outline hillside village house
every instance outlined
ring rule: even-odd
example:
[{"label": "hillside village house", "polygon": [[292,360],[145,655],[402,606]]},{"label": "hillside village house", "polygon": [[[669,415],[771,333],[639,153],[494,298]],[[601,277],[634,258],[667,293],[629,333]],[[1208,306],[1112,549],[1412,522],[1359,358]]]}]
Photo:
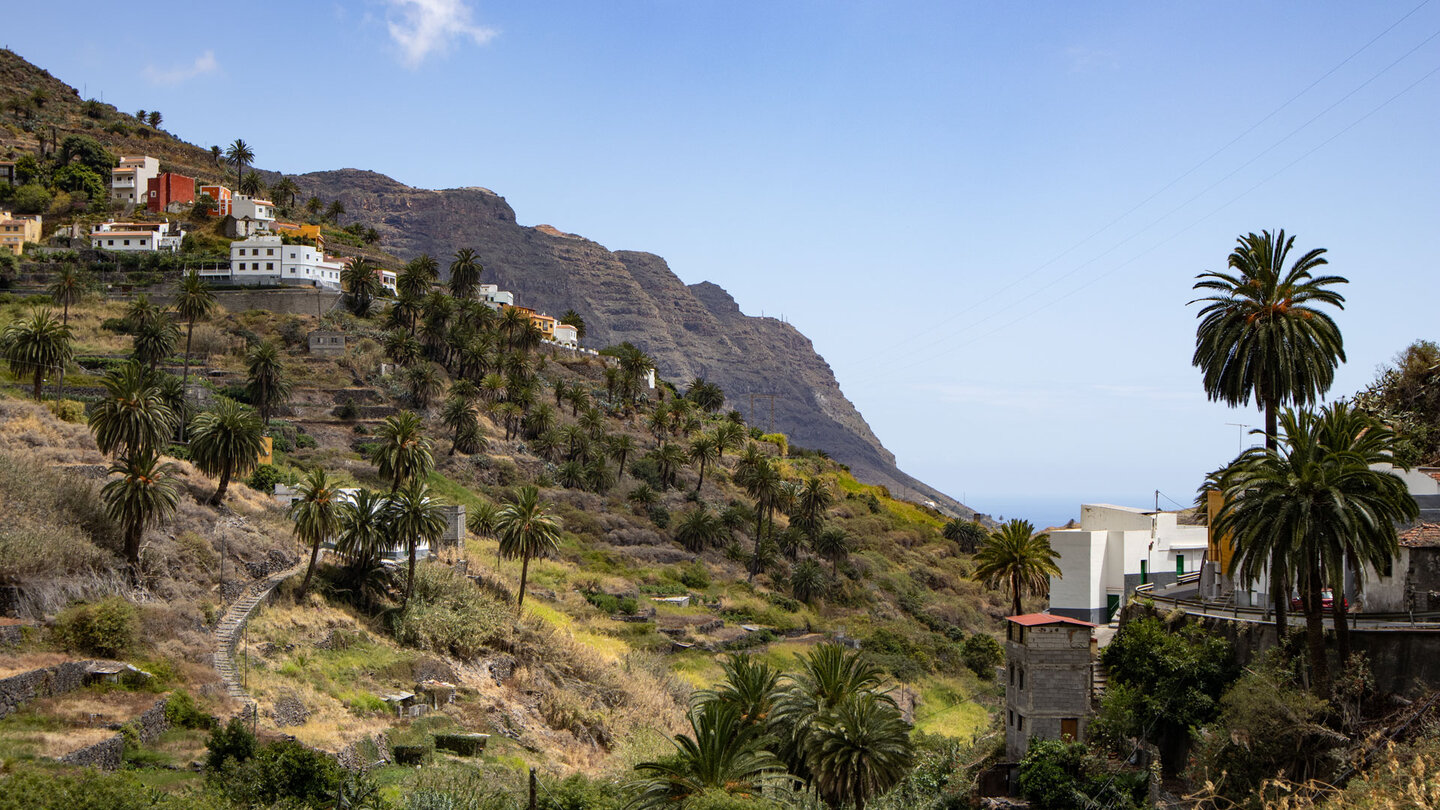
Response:
[{"label": "hillside village house", "polygon": [[312,241],[315,246],[323,251],[325,245],[321,226],[317,224],[305,224],[277,221],[272,224],[273,233],[292,239],[306,239]]},{"label": "hillside village house", "polygon": [[39,242],[42,231],[42,219],[41,215],[27,216],[13,216],[10,211],[0,211],[0,246],[17,256],[23,255],[24,245],[28,242]]},{"label": "hillside village house", "polygon": [[112,202],[131,204],[143,204],[145,195],[149,187],[149,181],[159,176],[159,162],[156,158],[145,156],[126,156],[120,158],[118,166],[112,170],[111,193]]},{"label": "hillside village house", "polygon": [[261,235],[231,243],[231,267],[200,271],[201,275],[213,278],[223,278],[234,284],[253,285],[293,285],[318,287],[335,290],[341,289],[340,276],[347,263],[343,260],[327,256],[318,248],[298,244],[285,245],[280,235]]},{"label": "hillside village house", "polygon": [[183,225],[174,221],[152,222],[111,222],[98,224],[90,235],[91,248],[122,252],[152,252],[161,251],[176,252],[180,247],[184,236]]},{"label": "hillside village house", "polygon": [[149,180],[147,184],[146,203],[147,210],[153,213],[168,212],[177,212],[184,206],[194,204],[196,179],[180,174],[167,172]]},{"label": "hillside village house", "polygon": [[1024,757],[1032,738],[1082,740],[1089,718],[1094,685],[1094,624],[1076,619],[1048,614],[1027,614],[1008,617],[1006,634],[1006,760],[1016,763]]},{"label": "hillside village house", "polygon": [[202,197],[207,195],[215,202],[215,208],[211,215],[223,218],[231,215],[233,198],[233,192],[226,187],[218,185],[201,185],[199,190]]},{"label": "hillside village house", "polygon": [[557,319],[542,313],[531,313],[529,316],[531,322],[541,333],[544,340],[550,341],[554,341],[555,330]]},{"label": "hillside village house", "polygon": [[574,325],[556,322],[554,329],[554,335],[552,339],[557,343],[572,348],[578,348],[578,329]]},{"label": "hillside village house", "polygon": [[1173,584],[1179,576],[1200,571],[1207,551],[1209,532],[1205,526],[1181,525],[1178,512],[1157,511],[1104,504],[1083,504],[1079,529],[1050,530],[1050,545],[1059,555],[1060,577],[1050,577],[1050,613],[1098,623],[1107,623],[1139,584],[1154,583],[1160,586]]},{"label": "hillside village house", "polygon": [[230,215],[233,220],[230,224],[233,236],[240,238],[271,232],[275,219],[275,207],[273,202],[240,194],[233,194]]},{"label": "hillside village house", "polygon": [[479,284],[477,290],[479,300],[494,310],[499,310],[505,307],[514,305],[514,296],[512,292],[501,290],[494,284]]}]

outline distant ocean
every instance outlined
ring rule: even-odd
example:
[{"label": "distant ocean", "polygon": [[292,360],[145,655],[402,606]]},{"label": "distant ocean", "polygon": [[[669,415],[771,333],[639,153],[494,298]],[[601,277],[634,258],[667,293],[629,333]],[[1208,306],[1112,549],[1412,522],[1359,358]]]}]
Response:
[{"label": "distant ocean", "polygon": [[[1037,529],[1062,526],[1071,520],[1079,521],[1082,503],[1106,503],[1143,508],[1154,508],[1155,498],[1153,491],[1149,493],[1098,495],[1051,496],[1047,495],[1017,496],[970,494],[966,505],[996,520],[1018,518],[1030,521]],[[1162,509],[1177,509],[1176,504],[1163,498],[1160,505]]]}]

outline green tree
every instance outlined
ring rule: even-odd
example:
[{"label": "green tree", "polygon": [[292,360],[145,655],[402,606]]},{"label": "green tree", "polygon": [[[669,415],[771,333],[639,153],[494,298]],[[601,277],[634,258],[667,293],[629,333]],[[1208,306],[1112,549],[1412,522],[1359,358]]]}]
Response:
[{"label": "green tree", "polygon": [[244,175],[243,179],[238,183],[238,190],[240,193],[253,198],[259,198],[264,196],[266,190],[264,182],[256,172],[250,171]]},{"label": "green tree", "polygon": [[482,267],[475,255],[475,251],[470,248],[463,248],[457,251],[449,268],[451,274],[449,285],[451,295],[457,299],[466,300],[474,298],[476,289],[480,279]]},{"label": "green tree", "polygon": [[[1232,538],[1235,550],[1228,573],[1245,582],[1255,582],[1266,566],[1283,565],[1298,582],[1305,614],[1313,685],[1321,696],[1329,695],[1329,675],[1321,593],[1326,584],[1343,584],[1344,564],[1362,563],[1381,570],[1399,551],[1395,525],[1413,521],[1420,513],[1402,478],[1370,466],[1393,462],[1390,430],[1342,402],[1329,404],[1320,413],[1284,409],[1278,419],[1283,434],[1275,449],[1255,448],[1243,454],[1222,474],[1225,497],[1213,529]],[[1348,633],[1343,622],[1343,587],[1334,592],[1341,623],[1337,630],[1348,650]]]},{"label": "green tree", "polygon": [[69,263],[64,263],[56,275],[55,281],[46,289],[53,303],[62,307],[62,323],[68,326],[68,312],[70,307],[80,301],[84,292],[84,281],[77,267]]},{"label": "green tree", "polygon": [[145,320],[136,330],[133,339],[133,358],[153,371],[157,370],[159,363],[172,355],[178,347],[180,336],[178,326],[171,320],[162,317]]},{"label": "green tree", "polygon": [[345,292],[347,307],[358,317],[368,317],[372,308],[374,299],[378,296],[382,288],[378,267],[367,259],[360,257],[351,260],[341,273],[341,284]]},{"label": "green tree", "polygon": [[724,537],[725,529],[715,514],[702,504],[686,512],[681,518],[675,530],[675,538],[688,552],[699,553],[706,548],[717,544]]},{"label": "green tree", "polygon": [[433,549],[447,526],[445,506],[432,495],[427,483],[416,480],[392,495],[389,518],[395,534],[405,546],[408,558],[406,586],[400,609],[404,610],[413,591],[418,547],[422,543]]},{"label": "green tree", "polygon": [[667,489],[674,485],[679,468],[687,461],[687,455],[684,449],[677,444],[667,442],[651,454],[659,468],[662,489]]},{"label": "green tree", "polygon": [[196,322],[209,316],[216,306],[216,299],[208,284],[202,279],[197,270],[191,270],[182,277],[173,305],[177,314],[186,324],[185,360],[182,382],[188,381],[188,373],[190,365],[193,330]]},{"label": "green tree", "polygon": [[362,488],[341,504],[339,512],[340,527],[336,542],[336,552],[346,559],[353,567],[362,568],[378,562],[382,554],[390,548],[392,539],[389,527],[389,499],[382,493]]},{"label": "green tree", "polygon": [[210,506],[218,506],[222,503],[232,477],[245,475],[256,467],[259,455],[263,449],[261,423],[254,410],[230,399],[220,398],[213,409],[197,415],[191,425],[190,451],[192,460],[205,476],[220,477],[217,489],[209,501]]},{"label": "green tree", "polygon": [[815,722],[810,765],[817,791],[832,807],[852,806],[857,810],[864,810],[868,801],[884,793],[901,780],[914,762],[909,738],[910,728],[893,702],[869,692],[849,696]]},{"label": "green tree", "polygon": [[807,558],[796,562],[792,567],[789,581],[792,597],[807,604],[823,592],[826,586],[826,578],[819,563],[812,559]]},{"label": "green tree", "polygon": [[236,139],[227,149],[225,153],[227,160],[235,166],[237,185],[244,174],[244,167],[255,159],[254,151],[241,139]]},{"label": "green tree", "polygon": [[132,584],[138,585],[140,581],[140,547],[145,529],[173,515],[178,503],[180,487],[173,475],[174,464],[160,463],[160,456],[152,449],[147,448],[128,453],[112,464],[108,472],[114,477],[101,490],[107,516],[121,528],[125,557],[129,566]]},{"label": "green tree", "polygon": [[259,413],[262,421],[267,427],[274,413],[288,403],[292,387],[292,383],[285,369],[277,346],[268,340],[253,347],[246,355],[247,383],[245,391]]},{"label": "green tree", "polygon": [[692,708],[688,717],[692,734],[675,736],[676,751],[672,756],[656,761],[639,763],[635,769],[641,778],[636,785],[630,806],[638,810],[656,810],[685,806],[688,800],[710,791],[749,796],[784,786],[787,782],[783,766],[767,748],[767,740],[760,726],[745,721],[736,707],[720,702],[703,702]]},{"label": "green tree", "polygon": [[[1266,448],[1276,449],[1278,408],[1287,404],[1310,406],[1330,388],[1337,365],[1346,358],[1339,328],[1322,306],[1343,308],[1344,298],[1334,287],[1348,282],[1340,276],[1313,276],[1314,271],[1328,264],[1323,249],[1311,249],[1284,268],[1295,239],[1282,230],[1272,235],[1269,231],[1240,237],[1227,262],[1233,273],[1209,272],[1198,275],[1194,289],[1211,293],[1190,303],[1202,303],[1192,364],[1202,370],[1206,396],[1236,408],[1253,399],[1265,415]],[[1277,562],[1271,569],[1277,633],[1285,633],[1289,584],[1284,566]]]},{"label": "green tree", "polygon": [[816,725],[846,701],[863,694],[874,694],[878,700],[893,704],[893,699],[879,691],[883,684],[883,672],[858,652],[849,650],[838,644],[826,643],[817,646],[801,658],[799,671],[785,676],[776,697],[769,727],[777,740],[776,751],[791,773],[807,782],[813,779],[818,738]]},{"label": "green tree", "polygon": [[501,554],[508,559],[520,558],[522,562],[521,578],[517,597],[517,615],[522,611],[530,559],[547,555],[558,548],[561,527],[559,520],[550,514],[548,507],[540,498],[537,487],[528,485],[519,488],[512,499],[498,510],[495,520]]},{"label": "green tree", "polygon": [[289,207],[294,205],[295,199],[299,192],[298,187],[292,178],[282,176],[270,189],[276,203]]},{"label": "green tree", "polygon": [[423,422],[414,412],[403,411],[398,414],[387,417],[375,434],[377,441],[370,452],[370,461],[378,467],[380,476],[390,482],[390,492],[395,493],[405,484],[426,478],[434,467],[432,442],[423,434]]},{"label": "green tree", "polygon": [[947,539],[956,543],[964,553],[974,553],[979,545],[983,542],[987,534],[981,525],[973,521],[964,520],[957,517],[947,521],[942,530],[942,535]]},{"label": "green tree", "polygon": [[57,160],[58,165],[65,166],[75,163],[84,167],[108,181],[111,171],[117,164],[116,157],[94,138],[84,135],[75,134],[66,137],[61,143]]},{"label": "green tree", "polygon": [[832,562],[832,574],[838,573],[838,563],[848,557],[852,544],[851,537],[840,527],[828,527],[821,530],[811,542],[811,548],[814,553],[822,558]]},{"label": "green tree", "polygon": [[308,473],[297,489],[298,498],[290,507],[289,516],[295,524],[294,533],[298,540],[310,547],[311,552],[305,575],[298,595],[302,597],[307,593],[317,560],[320,547],[327,540],[336,537],[340,531],[341,495],[339,487],[322,468],[317,467]]},{"label": "green tree", "polygon": [[163,115],[158,111],[153,110],[149,112],[147,119],[150,127],[158,130],[163,122]]},{"label": "green tree", "polygon": [[567,309],[559,319],[559,323],[575,326],[578,340],[583,340],[586,336],[586,325],[584,319],[579,313],[572,309]]},{"label": "green tree", "polygon": [[703,483],[707,465],[717,463],[719,456],[719,450],[718,443],[713,436],[703,435],[692,440],[688,450],[688,457],[691,463],[697,466],[699,478],[694,492],[699,493]]},{"label": "green tree", "polygon": [[452,387],[452,392],[445,402],[441,415],[442,422],[452,432],[453,440],[449,455],[454,455],[455,452],[474,453],[479,449],[482,436],[480,430],[477,411],[473,402],[465,396],[456,394]]},{"label": "green tree", "polygon": [[414,365],[405,372],[405,381],[411,401],[416,408],[422,411],[428,410],[434,399],[443,391],[444,385],[443,378],[435,363],[425,362]]},{"label": "green tree", "polygon": [[1019,615],[1022,610],[1022,597],[1027,593],[1044,593],[1048,591],[1049,576],[1062,576],[1057,562],[1059,555],[1051,548],[1048,534],[1034,532],[1034,526],[1027,521],[1013,519],[999,529],[992,531],[976,557],[977,566],[972,577],[991,588],[1008,587],[1012,600],[1012,615]]},{"label": "green tree", "polygon": [[626,461],[637,449],[634,439],[627,434],[616,434],[608,439],[606,443],[606,452],[609,457],[617,462],[617,475],[622,481],[626,468]]},{"label": "green tree", "polygon": [[332,201],[326,210],[326,218],[330,220],[333,224],[338,226],[340,217],[346,213],[346,208],[340,200],[337,199]]},{"label": "green tree", "polygon": [[825,480],[817,476],[805,480],[797,492],[790,515],[791,525],[802,531],[807,539],[813,543],[824,527],[828,511],[834,500],[833,491]]},{"label": "green tree", "polygon": [[0,344],[11,373],[21,379],[28,377],[33,380],[33,396],[37,402],[41,401],[43,382],[47,373],[60,374],[73,356],[70,329],[47,308],[35,308],[28,320],[19,320],[8,325],[0,338]]},{"label": "green tree", "polygon": [[100,380],[104,393],[91,409],[88,421],[100,452],[122,458],[138,455],[159,448],[174,434],[179,421],[176,413],[167,405],[155,374],[132,360],[106,373]]},{"label": "green tree", "polygon": [[56,189],[72,193],[83,193],[89,202],[102,204],[108,199],[108,169],[105,177],[84,165],[78,163],[59,167],[52,175],[52,183]]},{"label": "green tree", "polygon": [[709,702],[713,701],[732,706],[738,710],[742,723],[766,727],[774,708],[781,672],[761,659],[750,655],[738,654],[726,656],[721,662],[724,678],[713,690],[696,694],[696,698]]},{"label": "green tree", "polygon": [[685,397],[707,413],[714,413],[720,410],[724,405],[725,398],[723,390],[716,384],[708,382],[703,378],[697,377],[689,384]]},{"label": "green tree", "polygon": [[16,214],[30,215],[47,213],[53,198],[52,194],[44,185],[37,183],[26,183],[16,189],[10,200],[10,206]]}]

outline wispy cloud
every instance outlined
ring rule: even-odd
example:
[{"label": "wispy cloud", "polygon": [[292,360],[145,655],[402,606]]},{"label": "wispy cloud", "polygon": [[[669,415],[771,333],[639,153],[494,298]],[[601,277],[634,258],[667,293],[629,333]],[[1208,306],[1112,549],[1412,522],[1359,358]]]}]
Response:
[{"label": "wispy cloud", "polygon": [[1068,59],[1071,72],[1080,73],[1103,69],[1114,69],[1119,67],[1118,55],[1112,50],[1088,48],[1079,46],[1071,46],[1064,51],[1064,55]]},{"label": "wispy cloud", "polygon": [[205,74],[213,73],[219,69],[219,64],[213,52],[208,50],[195,59],[191,64],[168,68],[159,68],[153,65],[149,65],[144,68],[143,74],[147,80],[154,84],[161,85],[175,85]]},{"label": "wispy cloud", "polygon": [[454,43],[467,39],[483,46],[499,34],[497,29],[475,24],[472,11],[463,0],[388,0],[393,15],[388,22],[389,33],[401,50],[402,61],[410,68],[418,67],[431,53],[444,53]]}]

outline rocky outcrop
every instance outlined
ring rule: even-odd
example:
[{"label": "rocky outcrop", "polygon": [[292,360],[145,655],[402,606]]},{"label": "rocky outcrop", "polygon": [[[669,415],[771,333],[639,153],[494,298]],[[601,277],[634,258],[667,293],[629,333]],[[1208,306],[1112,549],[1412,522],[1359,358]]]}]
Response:
[{"label": "rocky outcrop", "polygon": [[387,250],[405,258],[428,252],[442,261],[462,247],[474,247],[485,269],[481,280],[515,291],[519,302],[556,315],[573,308],[586,320],[588,345],[599,347],[629,340],[655,359],[661,376],[682,386],[696,376],[719,383],[734,406],[760,427],[772,427],[789,435],[793,444],[825,450],[867,482],[887,485],[898,496],[933,500],[949,511],[969,516],[971,510],[897,469],[894,459],[840,389],[831,369],[804,334],[778,319],[745,315],[725,289],[710,282],[686,286],[659,256],[643,252],[611,251],[592,241],[548,226],[522,227],[504,198],[482,187],[434,191],[411,188],[372,171],[338,170],[297,176],[303,195],[341,201],[350,215],[377,229]]}]

